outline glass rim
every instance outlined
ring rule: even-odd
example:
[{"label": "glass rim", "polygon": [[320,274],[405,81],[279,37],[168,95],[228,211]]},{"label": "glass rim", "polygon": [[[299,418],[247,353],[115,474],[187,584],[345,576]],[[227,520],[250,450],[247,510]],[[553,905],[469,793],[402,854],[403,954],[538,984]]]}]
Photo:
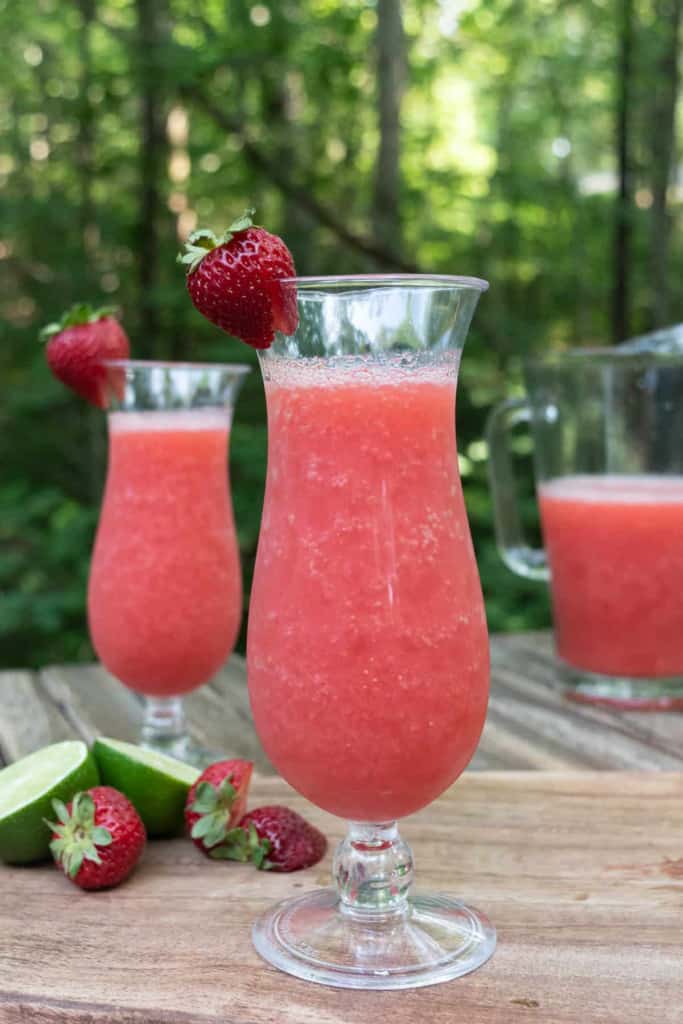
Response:
[{"label": "glass rim", "polygon": [[419,288],[465,287],[482,293],[489,289],[489,282],[481,278],[464,276],[418,273],[414,274],[406,273],[391,274],[380,273],[376,274],[363,274],[289,277],[280,279],[280,283],[287,286],[293,286],[304,292],[311,292],[327,289],[330,293],[356,285],[363,290],[370,290],[374,287],[396,288],[413,286]]},{"label": "glass rim", "polygon": [[185,370],[203,372],[209,371],[234,373],[236,375],[244,375],[252,371],[252,367],[243,363],[214,363],[164,360],[146,360],[106,359],[101,361],[102,366],[121,369],[144,370],[164,369],[175,370]]}]

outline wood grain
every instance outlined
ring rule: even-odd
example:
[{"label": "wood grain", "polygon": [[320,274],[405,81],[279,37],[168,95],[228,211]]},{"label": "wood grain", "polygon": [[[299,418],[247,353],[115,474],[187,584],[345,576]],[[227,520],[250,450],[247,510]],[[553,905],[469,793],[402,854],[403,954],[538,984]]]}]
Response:
[{"label": "wood grain", "polygon": [[[490,706],[485,731],[471,767],[478,770],[522,770],[563,771],[581,768],[601,770],[624,769],[642,771],[683,769],[683,713],[627,712],[573,703],[565,698],[549,632],[491,636],[492,673]],[[49,666],[36,675],[24,672],[0,673],[0,754],[7,762],[52,741],[74,735],[89,740],[97,733],[134,741],[139,733],[142,708],[138,698],[97,665]],[[251,758],[262,772],[273,772],[254,731],[248,700],[245,662],[235,655],[210,683],[186,697],[186,712],[194,734],[201,744],[218,754]]]},{"label": "wood grain", "polygon": [[70,738],[73,734],[72,728],[55,707],[47,700],[39,685],[38,677],[27,671],[6,671],[0,673],[0,764],[9,763],[49,743]]},{"label": "wood grain", "polygon": [[[289,978],[261,962],[250,945],[250,923],[272,901],[328,882],[331,853],[317,868],[289,875],[259,874],[249,866],[210,862],[185,840],[151,842],[135,875],[120,889],[95,895],[77,891],[51,867],[0,868],[0,1021],[4,1024],[318,1024],[365,1024],[370,1020],[407,1024],[419,1019],[437,1024],[511,1024],[533,1021],[543,1024],[681,1024],[683,1001],[683,927],[683,776],[679,773],[507,773],[469,773],[440,800],[402,825],[413,847],[421,886],[460,894],[487,912],[498,927],[499,947],[493,959],[472,976],[429,989],[398,993],[363,993],[334,990]],[[308,805],[279,779],[259,777],[254,784],[254,802],[286,801],[305,813],[334,840],[341,836],[342,824]]]}]

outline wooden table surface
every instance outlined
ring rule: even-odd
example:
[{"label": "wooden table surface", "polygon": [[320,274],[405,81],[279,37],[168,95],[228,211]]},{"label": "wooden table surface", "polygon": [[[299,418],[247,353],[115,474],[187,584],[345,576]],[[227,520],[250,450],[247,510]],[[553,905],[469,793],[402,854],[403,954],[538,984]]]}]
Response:
[{"label": "wooden table surface", "polygon": [[[564,697],[549,633],[492,636],[492,689],[487,722],[481,743],[470,768],[477,770],[523,769],[556,771],[576,769],[662,771],[683,771],[683,713],[615,711],[571,702]],[[50,666],[39,672],[18,671],[0,672],[0,759],[7,763],[48,743],[79,736],[89,742],[98,734],[136,740],[141,718],[141,701],[105,672],[101,665]],[[186,711],[195,736],[205,747],[230,756],[251,757],[263,773],[273,773],[253,729],[246,688],[244,660],[235,656],[209,684],[186,698]]]},{"label": "wooden table surface", "polygon": [[401,830],[414,849],[419,887],[462,896],[488,914],[498,929],[498,947],[492,959],[474,974],[436,987],[395,993],[336,990],[290,978],[261,961],[250,944],[251,923],[271,902],[329,882],[332,847],[342,834],[343,823],[306,803],[278,778],[259,776],[253,782],[255,802],[286,802],[309,816],[331,838],[330,850],[320,866],[290,875],[258,872],[248,865],[209,861],[186,839],[150,842],[134,875],[116,891],[89,894],[76,889],[50,865],[28,868],[0,868],[0,1021],[4,1024],[390,1024],[608,1024],[680,1024],[683,1020],[682,917],[683,887],[683,774],[676,772],[505,772],[468,772],[439,801],[403,822]]},{"label": "wooden table surface", "polygon": [[[261,962],[250,945],[250,923],[271,901],[329,882],[331,852],[319,867],[291,875],[260,874],[248,866],[210,862],[185,840],[150,842],[136,874],[120,890],[88,895],[74,889],[49,865],[27,868],[0,867],[0,1024],[351,1024],[371,1021],[500,1024],[535,1021],[539,1024],[683,1024],[683,714],[622,712],[572,703],[564,697],[548,633],[492,637],[492,694],[484,737],[468,772],[437,802],[401,825],[417,856],[418,885],[464,896],[487,912],[498,928],[499,946],[493,959],[472,976],[433,988],[401,993],[361,993],[328,989],[291,979]],[[7,763],[49,742],[76,736],[89,741],[98,733],[135,740],[140,724],[141,702],[97,665],[0,672],[0,757]],[[344,825],[305,802],[272,773],[251,724],[243,660],[235,656],[210,684],[186,698],[188,717],[198,740],[211,749],[255,759],[259,772],[251,794],[256,802],[287,801],[323,828],[334,846]]]}]

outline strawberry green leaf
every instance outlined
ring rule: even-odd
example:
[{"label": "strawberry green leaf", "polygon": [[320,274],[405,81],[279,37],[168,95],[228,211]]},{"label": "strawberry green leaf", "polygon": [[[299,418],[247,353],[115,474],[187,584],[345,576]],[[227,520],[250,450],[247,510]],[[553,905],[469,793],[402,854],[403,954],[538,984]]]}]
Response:
[{"label": "strawberry green leaf", "polygon": [[229,241],[234,234],[247,229],[253,225],[253,217],[256,209],[252,207],[245,210],[243,214],[232,223],[227,229],[222,238],[223,242]]},{"label": "strawberry green leaf", "polygon": [[74,304],[60,319],[47,325],[40,331],[39,338],[42,342],[49,341],[51,337],[72,326],[97,322],[98,320],[116,315],[118,311],[115,307],[108,306],[96,308],[86,303]]},{"label": "strawberry green leaf", "polygon": [[65,841],[62,837],[51,841],[49,845],[51,853],[52,853],[55,860],[59,862],[63,851],[65,846]]},{"label": "strawberry green leaf", "polygon": [[191,838],[195,839],[204,838],[211,832],[215,831],[216,825],[215,816],[212,814],[208,814],[199,818],[193,825],[191,831]]},{"label": "strawberry green leaf", "polygon": [[67,827],[66,825],[54,823],[44,818],[43,821],[46,826],[59,838],[63,838]]},{"label": "strawberry green leaf", "polygon": [[70,853],[66,853],[64,859],[64,866],[70,878],[75,878],[79,871],[82,865],[84,857],[83,850],[77,849]]},{"label": "strawberry green leaf", "polygon": [[214,859],[231,860],[242,862],[246,862],[249,858],[248,837],[242,828],[238,827],[228,832],[223,842],[209,851],[209,856]]},{"label": "strawberry green leaf", "polygon": [[207,254],[221,244],[213,231],[206,229],[198,229],[190,234],[185,245],[185,251],[178,254],[177,262],[187,265],[187,274],[189,275],[193,273]]},{"label": "strawberry green leaf", "polygon": [[109,830],[101,826],[97,826],[93,828],[91,836],[93,843],[97,846],[107,846],[111,844],[113,840]]},{"label": "strawberry green leaf", "polygon": [[61,800],[54,798],[51,802],[54,811],[59,822],[66,824],[69,820],[69,813],[67,807]]},{"label": "strawberry green leaf", "polygon": [[90,796],[86,793],[79,793],[74,799],[72,807],[72,816],[75,821],[85,826],[92,825],[94,821],[95,807],[94,802]]},{"label": "strawberry green leaf", "polygon": [[185,250],[177,255],[177,262],[186,266],[188,276],[194,273],[208,252],[231,241],[236,233],[246,230],[253,225],[254,208],[249,208],[227,228],[225,232],[219,237],[209,229],[198,229],[190,234],[185,245]]},{"label": "strawberry green leaf", "polygon": [[218,791],[210,782],[201,782],[197,787],[195,794],[195,798],[190,808],[194,812],[201,814],[213,813],[217,809],[218,803]]}]

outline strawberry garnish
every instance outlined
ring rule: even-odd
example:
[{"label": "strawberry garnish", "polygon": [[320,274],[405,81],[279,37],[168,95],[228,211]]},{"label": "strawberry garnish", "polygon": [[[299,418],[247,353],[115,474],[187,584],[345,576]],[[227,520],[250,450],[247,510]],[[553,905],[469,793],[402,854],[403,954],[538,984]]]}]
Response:
[{"label": "strawberry garnish", "polygon": [[210,855],[215,859],[250,861],[259,868],[287,872],[309,867],[315,864],[324,856],[327,846],[327,841],[324,835],[295,811],[281,805],[271,805],[254,809],[242,817],[237,828],[233,829],[224,843],[211,850]]},{"label": "strawberry garnish", "polygon": [[46,356],[48,364],[54,376],[92,404],[102,408],[107,407],[107,370],[102,364],[104,360],[129,359],[130,348],[127,336],[110,308],[92,309],[87,303],[74,306],[62,316],[61,320],[45,327],[41,333],[41,340],[47,341]]},{"label": "strawberry garnish", "polygon": [[187,266],[187,286],[190,297],[197,310],[216,326],[258,349],[270,347],[276,330],[289,336],[296,330],[298,319],[295,290],[281,286],[280,279],[293,277],[296,273],[292,256],[282,239],[260,227],[254,226],[251,218],[255,210],[249,209],[218,238],[211,230],[201,229],[190,234],[184,253],[177,258]]},{"label": "strawberry garnish", "polygon": [[224,840],[245,813],[249,786],[253,769],[253,762],[237,759],[217,762],[207,767],[190,789],[185,806],[185,819],[187,828],[196,846],[206,853]]},{"label": "strawberry garnish", "polygon": [[116,789],[106,786],[96,786],[75,796],[71,804],[66,805],[60,800],[51,801],[58,822],[46,822],[53,832],[50,848],[57,865],[72,882],[84,889],[93,890],[112,887],[123,881],[131,872],[142,854],[146,838],[145,828],[137,812],[130,801]]}]

